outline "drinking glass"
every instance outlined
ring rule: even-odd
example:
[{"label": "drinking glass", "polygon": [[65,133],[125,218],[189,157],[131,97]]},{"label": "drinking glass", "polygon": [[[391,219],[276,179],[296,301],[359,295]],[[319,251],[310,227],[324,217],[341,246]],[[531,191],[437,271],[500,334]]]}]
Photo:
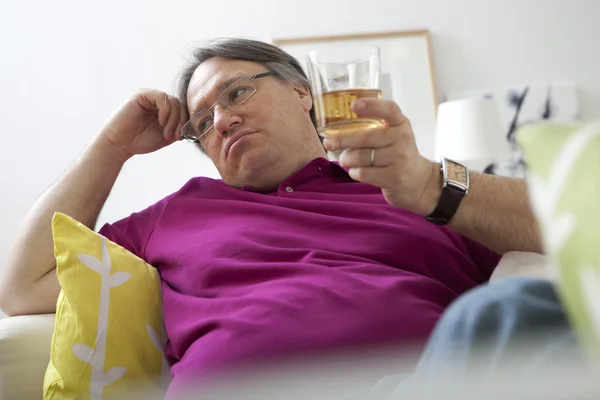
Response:
[{"label": "drinking glass", "polygon": [[311,82],[318,133],[322,136],[333,136],[353,132],[367,130],[383,126],[383,122],[379,119],[365,118],[359,118],[351,109],[352,101],[363,98],[381,98],[380,59],[380,49],[376,46],[361,44],[336,44],[327,46],[311,51],[307,56],[307,68]]}]

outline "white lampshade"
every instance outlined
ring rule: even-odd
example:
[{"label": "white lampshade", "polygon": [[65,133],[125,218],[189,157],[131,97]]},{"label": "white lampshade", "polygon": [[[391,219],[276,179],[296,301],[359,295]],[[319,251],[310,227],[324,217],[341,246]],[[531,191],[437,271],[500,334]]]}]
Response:
[{"label": "white lampshade", "polygon": [[442,156],[465,163],[480,161],[493,162],[506,159],[509,155],[509,147],[506,137],[506,132],[501,121],[497,106],[493,100],[482,98],[469,98],[445,102],[438,106],[437,126],[435,144],[435,156],[438,161]]}]

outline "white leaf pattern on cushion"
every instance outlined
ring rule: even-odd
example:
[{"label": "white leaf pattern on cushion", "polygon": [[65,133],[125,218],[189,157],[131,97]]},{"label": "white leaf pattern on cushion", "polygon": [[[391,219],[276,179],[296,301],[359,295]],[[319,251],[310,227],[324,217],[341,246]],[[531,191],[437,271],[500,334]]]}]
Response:
[{"label": "white leaf pattern on cushion", "polygon": [[156,348],[161,352],[163,351],[163,346],[161,342],[162,342],[158,334],[154,329],[154,328],[149,325],[145,325],[146,329],[146,330],[151,341]]},{"label": "white leaf pattern on cushion", "polygon": [[105,366],[107,339],[106,327],[108,326],[109,322],[110,288],[125,283],[132,275],[122,272],[118,272],[111,276],[111,261],[108,250],[107,242],[106,238],[102,238],[101,244],[102,248],[102,261],[90,255],[84,254],[77,255],[81,262],[86,266],[101,275],[101,283],[98,320],[96,337],[94,350],[84,345],[74,345],[73,350],[78,358],[82,361],[91,365],[90,396],[95,400],[102,400],[104,387],[121,378],[126,372],[126,368],[122,367],[115,367],[105,373]]},{"label": "white leaf pattern on cushion", "polygon": [[76,344],[74,345],[73,345],[72,349],[76,357],[81,361],[90,364],[92,363],[92,359],[94,352],[89,346],[82,344]]},{"label": "white leaf pattern on cushion", "polygon": [[131,274],[130,274],[126,272],[117,272],[110,277],[110,284],[111,288],[112,288],[116,287],[126,282],[131,278]]},{"label": "white leaf pattern on cushion", "polygon": [[114,367],[105,373],[104,378],[104,386],[106,386],[110,384],[123,377],[126,372],[126,368],[122,367]]},{"label": "white leaf pattern on cushion", "polygon": [[170,382],[170,369],[164,352],[164,348],[166,344],[166,340],[167,336],[163,325],[162,339],[152,326],[145,324],[146,330],[151,341],[160,353],[162,358],[161,371],[161,378],[162,384],[165,389],[169,386]]},{"label": "white leaf pattern on cushion", "polygon": [[101,264],[103,263],[95,257],[87,254],[80,254],[77,256],[82,263],[99,274],[102,274],[102,269],[105,267]]}]

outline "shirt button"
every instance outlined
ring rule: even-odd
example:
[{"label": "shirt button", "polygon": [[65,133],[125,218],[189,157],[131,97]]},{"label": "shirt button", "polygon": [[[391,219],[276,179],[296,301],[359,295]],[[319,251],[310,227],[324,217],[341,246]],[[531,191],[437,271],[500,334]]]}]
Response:
[{"label": "shirt button", "polygon": [[322,171],[322,167],[319,166],[318,169],[318,171]]},{"label": "shirt button", "polygon": [[287,186],[286,189],[286,191],[290,193],[294,192],[293,188],[289,186]]}]

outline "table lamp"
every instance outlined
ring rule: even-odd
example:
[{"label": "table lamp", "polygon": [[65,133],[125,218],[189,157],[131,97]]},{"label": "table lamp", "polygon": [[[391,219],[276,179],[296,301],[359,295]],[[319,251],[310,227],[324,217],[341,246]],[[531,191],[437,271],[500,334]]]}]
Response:
[{"label": "table lamp", "polygon": [[445,102],[438,105],[437,124],[434,153],[436,161],[444,157],[463,163],[472,170],[483,171],[489,166],[498,162],[507,160],[510,156],[510,148],[506,138],[506,133],[500,118],[497,106],[493,100],[485,98],[469,98]]}]

